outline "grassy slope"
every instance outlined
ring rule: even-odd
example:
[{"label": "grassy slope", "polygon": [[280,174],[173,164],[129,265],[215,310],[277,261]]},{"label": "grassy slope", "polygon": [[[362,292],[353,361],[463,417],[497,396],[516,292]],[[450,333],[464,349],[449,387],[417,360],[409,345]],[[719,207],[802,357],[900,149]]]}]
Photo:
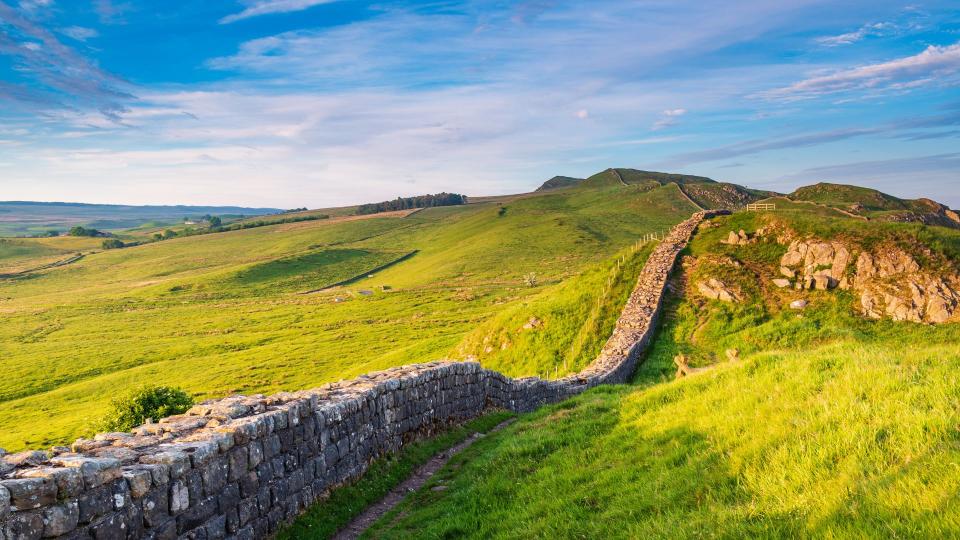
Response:
[{"label": "grassy slope", "polygon": [[[738,307],[686,297],[674,300],[664,326],[637,377],[637,386],[603,388],[534,414],[465,452],[435,479],[449,488],[433,492],[430,485],[378,525],[376,537],[732,537],[755,536],[864,537],[950,537],[960,534],[960,501],[953,486],[960,480],[960,326],[936,327],[860,319],[851,313],[852,296],[842,293],[811,293],[812,307],[800,314],[776,308],[788,299],[756,290],[766,301]],[[800,230],[822,233],[842,231],[853,237],[923,233],[940,240],[933,249],[956,256],[954,231],[884,223],[882,230],[864,228],[855,220],[835,220],[799,212],[780,216]],[[734,249],[748,267],[779,256],[769,247],[726,248],[717,242],[732,227],[758,225],[755,214],[730,217],[723,226],[697,236],[689,251],[701,257]],[[714,369],[674,382],[672,357],[680,350]],[[740,347],[746,358],[738,363],[718,362],[730,347]]]},{"label": "grassy slope", "polygon": [[[648,231],[663,229],[687,217],[692,209],[669,188],[643,191],[633,187],[614,186],[604,189],[580,190],[484,204],[428,209],[406,217],[297,223],[177,239],[91,255],[76,263],[21,279],[0,281],[0,359],[9,376],[0,383],[0,445],[10,450],[70,440],[84,432],[115,392],[145,382],[182,386],[200,399],[233,393],[300,389],[386,367],[444,357],[475,327],[495,314],[597,265],[609,265],[610,257]],[[414,257],[338,291],[306,295],[297,293],[355,276],[415,249]],[[552,371],[553,365],[497,365],[514,375]],[[529,272],[538,273],[538,287],[525,286],[522,277]],[[377,291],[368,297],[356,293],[363,289]],[[391,292],[380,292],[380,285],[390,285]]]},{"label": "grassy slope", "polygon": [[0,274],[10,274],[27,270],[68,258],[78,253],[100,249],[103,240],[99,238],[75,237],[51,237],[49,238],[0,238]]}]

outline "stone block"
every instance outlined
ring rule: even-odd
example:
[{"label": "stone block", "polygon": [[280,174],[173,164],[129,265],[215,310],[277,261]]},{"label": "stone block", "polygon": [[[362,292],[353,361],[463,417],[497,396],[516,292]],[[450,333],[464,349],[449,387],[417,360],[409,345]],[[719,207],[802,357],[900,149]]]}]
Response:
[{"label": "stone block", "polygon": [[52,504],[56,501],[57,493],[56,485],[50,478],[19,478],[0,481],[0,485],[9,493],[11,511],[23,511],[33,509]]},{"label": "stone block", "polygon": [[75,501],[69,501],[64,504],[48,507],[43,510],[42,518],[44,523],[43,536],[49,538],[64,535],[76,529],[79,521],[79,504]]}]

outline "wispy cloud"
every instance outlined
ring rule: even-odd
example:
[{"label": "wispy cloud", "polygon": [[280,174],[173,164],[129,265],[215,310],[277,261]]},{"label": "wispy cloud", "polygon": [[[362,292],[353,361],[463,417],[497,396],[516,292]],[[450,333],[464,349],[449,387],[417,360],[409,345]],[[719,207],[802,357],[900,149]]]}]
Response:
[{"label": "wispy cloud", "polygon": [[93,4],[94,10],[98,17],[101,23],[108,24],[116,24],[123,23],[124,19],[123,15],[134,8],[130,2],[119,2],[116,0],[93,0]]},{"label": "wispy cloud", "polygon": [[868,37],[881,36],[885,35],[896,29],[894,23],[884,22],[863,25],[855,31],[837,35],[820,37],[815,40],[819,44],[830,47],[853,44],[862,40]]},{"label": "wispy cloud", "polygon": [[750,140],[715,148],[678,154],[659,164],[668,167],[681,166],[761,153],[767,151],[788,148],[801,148],[823,144],[881,132],[880,128],[850,128],[818,132],[773,139],[767,138]]},{"label": "wispy cloud", "polygon": [[[106,116],[115,116],[133,96],[125,89],[128,85],[115,76],[101,69],[94,63],[73,49],[61,43],[53,33],[24,16],[16,10],[0,0],[0,55],[9,57],[15,65],[21,76],[31,82],[32,86],[9,84],[4,97],[32,104],[42,101],[58,107],[94,108]],[[10,91],[18,85],[24,92]],[[29,99],[24,100],[21,96],[25,93],[29,94]]]},{"label": "wispy cloud", "polygon": [[671,109],[665,110],[661,113],[661,117],[652,125],[651,130],[660,130],[675,125],[680,117],[687,113],[687,110],[682,108]]},{"label": "wispy cloud", "polygon": [[227,24],[246,19],[263,15],[301,11],[317,5],[326,4],[338,1],[339,0],[244,0],[246,6],[241,12],[224,17],[218,21],[222,24]]},{"label": "wispy cloud", "polygon": [[68,26],[70,27],[60,28],[59,32],[73,39],[80,41],[85,41],[99,36],[99,32],[95,29],[78,26]]},{"label": "wispy cloud", "polygon": [[960,71],[960,43],[947,46],[930,46],[918,54],[886,62],[837,71],[829,74],[812,77],[788,86],[760,93],[759,96],[767,99],[783,101],[793,101],[816,98],[828,95],[857,90],[877,91],[915,88],[921,86],[936,84],[957,84],[957,76]]}]

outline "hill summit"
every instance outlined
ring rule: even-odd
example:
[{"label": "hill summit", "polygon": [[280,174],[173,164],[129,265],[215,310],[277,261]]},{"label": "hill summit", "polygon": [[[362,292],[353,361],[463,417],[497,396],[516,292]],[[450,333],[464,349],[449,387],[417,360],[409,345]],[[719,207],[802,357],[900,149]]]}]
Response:
[{"label": "hill summit", "polygon": [[917,222],[926,224],[960,228],[960,214],[945,205],[931,199],[923,198],[913,200],[899,198],[874,189],[850,185],[820,182],[816,184],[799,188],[787,197],[793,200],[817,203],[870,219],[881,221],[900,222]]}]

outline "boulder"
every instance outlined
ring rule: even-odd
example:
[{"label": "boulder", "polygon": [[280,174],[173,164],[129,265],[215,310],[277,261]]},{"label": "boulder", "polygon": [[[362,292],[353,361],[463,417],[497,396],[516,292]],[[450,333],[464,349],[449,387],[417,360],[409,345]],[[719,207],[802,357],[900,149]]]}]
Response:
[{"label": "boulder", "polygon": [[789,306],[790,306],[791,309],[800,310],[801,310],[807,307],[808,303],[806,300],[805,300],[799,299],[801,300],[796,300],[791,302]]},{"label": "boulder", "polygon": [[776,286],[780,288],[785,288],[790,287],[791,283],[790,280],[783,278],[772,279],[772,283]]},{"label": "boulder", "polygon": [[736,302],[740,299],[738,294],[730,289],[722,282],[714,278],[710,278],[705,282],[698,282],[697,288],[701,295],[709,299],[713,299],[728,302]]}]

